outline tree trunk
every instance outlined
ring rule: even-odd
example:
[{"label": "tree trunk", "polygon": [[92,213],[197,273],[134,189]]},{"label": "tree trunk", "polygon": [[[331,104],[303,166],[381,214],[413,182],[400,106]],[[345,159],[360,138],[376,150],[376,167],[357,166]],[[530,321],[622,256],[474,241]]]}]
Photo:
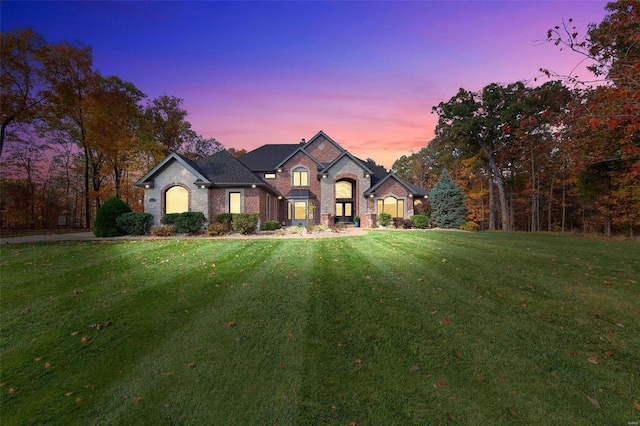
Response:
[{"label": "tree trunk", "polygon": [[495,230],[495,201],[493,183],[493,172],[490,168],[489,173],[488,189],[489,191],[489,230]]},{"label": "tree trunk", "polygon": [[509,220],[507,206],[506,196],[504,188],[504,184],[500,169],[497,166],[494,155],[489,155],[489,163],[493,172],[495,183],[498,189],[501,213],[501,226],[503,231],[508,231],[509,225]]}]

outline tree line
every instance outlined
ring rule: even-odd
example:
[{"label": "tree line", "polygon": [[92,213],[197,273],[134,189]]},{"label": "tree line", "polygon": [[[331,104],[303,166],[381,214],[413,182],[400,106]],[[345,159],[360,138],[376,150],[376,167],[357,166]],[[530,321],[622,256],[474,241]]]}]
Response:
[{"label": "tree line", "polygon": [[[478,91],[462,89],[432,109],[439,118],[434,138],[418,152],[399,158],[391,168],[397,175],[425,189],[431,189],[445,169],[465,193],[468,216],[484,229],[528,231],[578,231],[633,234],[640,230],[640,11],[634,0],[619,0],[606,6],[608,14],[600,24],[591,24],[582,37],[570,19],[547,31],[546,42],[590,60],[594,81],[582,81],[572,75],[561,76],[546,68],[540,71],[549,81],[534,87],[524,82],[492,83]],[[93,67],[92,48],[82,44],[50,43],[30,28],[1,32],[0,205],[2,227],[56,227],[61,216],[67,226],[90,227],[98,206],[114,194],[121,198],[135,210],[142,210],[142,191],[131,184],[174,150],[195,160],[224,148],[217,140],[202,137],[192,130],[180,98],[164,94],[151,100],[132,83],[115,76],[103,76]],[[230,149],[236,157],[247,151]]]},{"label": "tree line", "polygon": [[600,24],[591,24],[582,38],[570,20],[548,30],[546,42],[576,53],[593,64],[588,67],[596,79],[590,82],[582,81],[572,75],[563,76],[546,69],[540,70],[550,81],[534,88],[521,81],[507,84],[493,83],[478,91],[461,89],[447,101],[435,106],[432,112],[438,116],[435,138],[419,151],[396,161],[392,168],[399,176],[425,188],[431,188],[443,170],[447,170],[457,184],[463,188],[470,217],[485,229],[529,231],[576,231],[637,234],[640,226],[640,7],[635,1],[624,0],[607,4],[608,14]]},{"label": "tree line", "polygon": [[90,227],[94,216],[102,201],[115,194],[137,210],[142,210],[142,190],[132,186],[134,182],[173,150],[196,160],[224,148],[216,139],[202,137],[192,130],[180,98],[164,94],[151,100],[132,83],[115,76],[104,76],[93,67],[92,48],[78,43],[48,43],[43,36],[28,28],[2,32],[0,42],[1,86],[0,135],[0,165],[2,169],[0,180],[0,203],[2,227],[53,227],[63,223],[69,226]]}]

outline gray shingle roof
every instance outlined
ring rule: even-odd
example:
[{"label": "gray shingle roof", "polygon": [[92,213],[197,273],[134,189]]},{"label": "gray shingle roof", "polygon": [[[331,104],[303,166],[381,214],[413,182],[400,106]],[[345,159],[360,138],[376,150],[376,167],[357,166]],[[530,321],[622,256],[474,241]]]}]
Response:
[{"label": "gray shingle roof", "polygon": [[233,184],[259,184],[264,185],[264,181],[259,178],[228,152],[225,149],[210,156],[200,159],[194,163],[197,167],[214,185]]},{"label": "gray shingle roof", "polygon": [[267,171],[274,171],[280,163],[298,149],[301,145],[297,144],[267,144],[256,149],[244,155],[236,159],[253,172]]}]

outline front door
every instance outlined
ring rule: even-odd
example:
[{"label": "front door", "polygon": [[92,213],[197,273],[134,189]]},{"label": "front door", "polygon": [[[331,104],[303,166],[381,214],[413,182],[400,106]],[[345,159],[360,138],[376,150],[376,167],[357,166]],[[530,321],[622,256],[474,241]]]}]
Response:
[{"label": "front door", "polygon": [[344,223],[349,223],[353,222],[353,202],[341,202],[336,202],[336,218],[338,218],[339,222]]}]

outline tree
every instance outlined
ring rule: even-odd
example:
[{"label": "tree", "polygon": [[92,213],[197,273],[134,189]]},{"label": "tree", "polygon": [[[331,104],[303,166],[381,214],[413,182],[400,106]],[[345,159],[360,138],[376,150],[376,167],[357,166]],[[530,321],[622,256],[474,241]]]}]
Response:
[{"label": "tree", "polygon": [[93,170],[91,170],[95,149],[94,143],[88,138],[88,106],[90,94],[94,89],[98,75],[92,68],[93,58],[91,48],[83,45],[74,45],[64,42],[57,45],[48,45],[43,70],[43,75],[49,85],[45,93],[47,113],[46,119],[48,127],[67,139],[72,140],[82,151],[84,163],[84,179],[85,227],[90,227],[91,217],[90,190],[90,176],[93,176],[94,185],[97,180],[97,163],[93,162]]},{"label": "tree", "polygon": [[429,201],[432,209],[430,219],[435,226],[443,228],[458,228],[467,221],[467,209],[465,203],[465,196],[461,188],[452,181],[447,170],[444,170],[439,179],[429,193]]},{"label": "tree", "polygon": [[0,157],[3,151],[7,130],[11,124],[28,122],[37,116],[45,96],[42,90],[44,84],[41,71],[42,65],[42,57],[46,50],[46,42],[44,38],[30,29],[19,29],[0,34],[0,64],[1,68],[0,79],[0,124]]},{"label": "tree", "polygon": [[100,153],[111,170],[116,197],[121,197],[121,187],[123,176],[128,170],[136,154],[140,150],[139,137],[142,120],[142,111],[138,103],[146,96],[130,82],[126,82],[115,76],[104,78],[99,76],[96,81],[96,86],[89,97],[88,114],[90,118],[88,125],[88,136],[95,144],[96,151]]},{"label": "tree", "polygon": [[184,101],[180,98],[164,94],[148,102],[144,114],[145,123],[146,149],[151,158],[153,164],[156,164],[172,152],[178,152],[187,141],[195,137],[195,133],[191,129],[191,124],[185,119],[188,112],[180,107]]},{"label": "tree", "polygon": [[202,136],[194,133],[192,137],[186,140],[178,152],[182,155],[194,161],[211,155],[217,152],[224,150],[224,148],[222,144],[214,138],[205,138]]}]

